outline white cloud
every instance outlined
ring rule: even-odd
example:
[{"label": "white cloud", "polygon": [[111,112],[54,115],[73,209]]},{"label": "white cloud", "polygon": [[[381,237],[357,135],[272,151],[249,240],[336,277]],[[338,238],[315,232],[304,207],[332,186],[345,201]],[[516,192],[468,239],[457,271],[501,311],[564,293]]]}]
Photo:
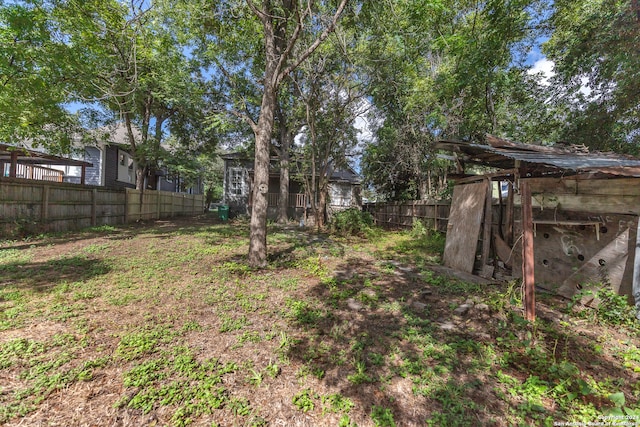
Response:
[{"label": "white cloud", "polygon": [[[553,61],[549,60],[545,57],[542,57],[534,63],[532,67],[526,72],[530,75],[540,75],[540,83],[545,86],[549,86],[550,80],[555,74],[554,70],[555,64]],[[584,76],[581,79],[581,85],[579,92],[589,98],[593,92],[589,86],[589,81],[588,77]]]},{"label": "white cloud", "polygon": [[549,80],[555,75],[554,68],[554,62],[547,59],[548,58],[543,57],[534,63],[532,67],[528,70],[528,74],[533,75],[541,74],[541,84],[548,86],[549,84]]}]

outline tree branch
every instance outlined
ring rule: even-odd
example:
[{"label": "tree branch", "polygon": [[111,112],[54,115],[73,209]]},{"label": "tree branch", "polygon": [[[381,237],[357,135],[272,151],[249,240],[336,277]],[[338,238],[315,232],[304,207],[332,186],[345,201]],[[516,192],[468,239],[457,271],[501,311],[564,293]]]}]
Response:
[{"label": "tree branch", "polygon": [[[340,17],[349,0],[341,0],[339,5],[329,25],[311,45],[307,47],[307,49],[285,69],[278,74],[276,82],[279,83],[282,79],[288,75],[313,53],[335,28]],[[295,29],[298,30],[298,25]]]}]

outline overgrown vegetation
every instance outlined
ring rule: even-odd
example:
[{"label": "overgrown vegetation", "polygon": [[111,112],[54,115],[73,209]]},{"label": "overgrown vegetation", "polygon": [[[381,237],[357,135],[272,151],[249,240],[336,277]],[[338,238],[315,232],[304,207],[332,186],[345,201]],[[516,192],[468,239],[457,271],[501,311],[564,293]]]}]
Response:
[{"label": "overgrown vegetation", "polygon": [[[635,420],[639,413],[640,348],[637,323],[624,299],[605,289],[597,294],[600,304],[597,310],[542,295],[538,299],[539,319],[531,324],[522,317],[519,282],[482,286],[438,275],[429,266],[438,261],[444,238],[422,222],[405,232],[378,232],[376,239],[317,236],[274,227],[269,235],[275,255],[270,269],[254,270],[245,265],[247,223],[212,224],[203,219],[154,228],[113,228],[77,234],[3,243],[0,254],[0,423],[9,425],[70,424],[102,425],[107,417],[133,425],[275,425],[296,420],[310,424],[349,426],[393,426],[397,425],[462,426],[552,425],[557,422],[590,423]],[[466,315],[453,313],[463,302],[471,307]]]},{"label": "overgrown vegetation", "polygon": [[373,217],[369,212],[366,212],[356,208],[351,208],[334,213],[330,223],[330,229],[332,233],[342,235],[372,237],[376,234]]}]

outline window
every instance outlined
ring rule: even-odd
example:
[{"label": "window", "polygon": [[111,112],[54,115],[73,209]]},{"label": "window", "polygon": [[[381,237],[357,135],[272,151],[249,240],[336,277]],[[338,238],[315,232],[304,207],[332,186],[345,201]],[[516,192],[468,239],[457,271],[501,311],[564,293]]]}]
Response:
[{"label": "window", "polygon": [[243,195],[244,191],[244,174],[242,169],[230,169],[230,193],[233,195]]}]

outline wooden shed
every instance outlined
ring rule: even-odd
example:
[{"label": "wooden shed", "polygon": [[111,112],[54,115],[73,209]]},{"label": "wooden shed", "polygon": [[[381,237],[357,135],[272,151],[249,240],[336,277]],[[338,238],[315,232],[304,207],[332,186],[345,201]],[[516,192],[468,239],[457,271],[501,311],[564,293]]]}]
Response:
[{"label": "wooden shed", "polygon": [[[443,262],[447,266],[486,277],[505,275],[523,278],[525,290],[525,310],[529,320],[535,317],[535,286],[539,287],[569,298],[579,292],[606,285],[623,295],[634,296],[636,303],[640,303],[640,251],[635,251],[639,245],[638,220],[640,213],[640,159],[613,153],[591,152],[584,146],[541,146],[517,143],[487,135],[486,144],[477,144],[460,141],[439,141],[438,148],[454,153],[460,173],[453,177],[455,183]],[[486,172],[473,175],[463,173],[468,164],[482,168]],[[585,303],[589,303],[588,292],[583,292]]]}]

